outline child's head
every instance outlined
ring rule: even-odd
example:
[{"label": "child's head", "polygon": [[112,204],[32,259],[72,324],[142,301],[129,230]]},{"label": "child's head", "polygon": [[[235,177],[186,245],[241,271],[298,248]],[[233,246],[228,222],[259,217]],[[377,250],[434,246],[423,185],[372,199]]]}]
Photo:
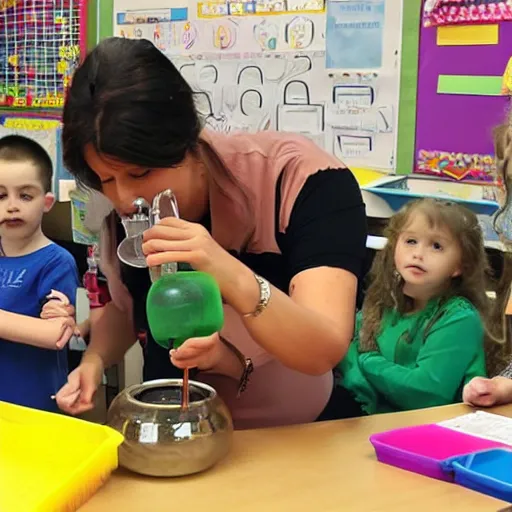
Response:
[{"label": "child's head", "polygon": [[447,294],[464,294],[467,288],[472,290],[485,279],[486,257],[481,229],[476,216],[468,209],[452,202],[427,198],[409,203],[391,219],[387,231],[389,250],[393,253],[388,262],[393,262],[393,268],[383,269],[386,273],[394,273],[394,279],[400,284],[396,294],[400,292],[419,303],[427,301],[433,297]]},{"label": "child's head", "polygon": [[52,162],[46,151],[36,141],[17,135],[10,135],[0,139],[0,238],[7,238],[28,239],[39,231],[43,214],[51,209],[55,198],[51,192],[52,176]]},{"label": "child's head", "polygon": [[476,216],[468,209],[454,202],[425,198],[409,203],[391,218],[385,233],[388,239],[386,247],[376,255],[370,274],[371,281],[364,305],[364,339],[368,341],[375,338],[379,330],[383,312],[394,308],[403,313],[425,304],[430,298],[460,296],[467,298],[485,317],[488,303],[486,292],[486,273],[488,266],[481,229]]}]

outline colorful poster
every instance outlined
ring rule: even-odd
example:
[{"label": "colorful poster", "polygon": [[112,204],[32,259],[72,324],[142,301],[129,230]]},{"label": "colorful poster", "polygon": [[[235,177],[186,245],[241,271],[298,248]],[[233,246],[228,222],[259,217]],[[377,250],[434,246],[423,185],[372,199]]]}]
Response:
[{"label": "colorful poster", "polygon": [[12,108],[62,108],[66,91],[85,47],[85,12],[87,4],[85,0],[40,0],[36,2],[25,0],[0,0],[0,106]]},{"label": "colorful poster", "polygon": [[512,20],[512,2],[507,0],[426,0],[424,5],[423,16],[423,27],[429,27],[446,25],[467,24],[485,24],[494,22],[507,21]]},{"label": "colorful poster", "polygon": [[[416,157],[415,172],[450,179],[469,181],[489,182],[494,180],[494,148],[492,134],[494,127],[505,121],[510,102],[509,97],[500,95],[500,79],[510,59],[512,44],[512,27],[505,23],[500,27],[500,40],[498,45],[464,46],[438,46],[436,30],[422,27],[420,41],[419,74],[417,94],[417,117],[415,153]],[[498,77],[494,86],[497,95],[481,95],[486,91],[478,90],[479,94],[467,95],[471,90],[465,90],[465,94],[438,94],[439,78],[445,75],[475,78],[476,83],[484,77]]]},{"label": "colorful poster", "polygon": [[380,68],[382,64],[385,6],[384,0],[366,1],[352,1],[339,0],[327,2],[326,48],[326,68],[331,69],[367,69]]}]

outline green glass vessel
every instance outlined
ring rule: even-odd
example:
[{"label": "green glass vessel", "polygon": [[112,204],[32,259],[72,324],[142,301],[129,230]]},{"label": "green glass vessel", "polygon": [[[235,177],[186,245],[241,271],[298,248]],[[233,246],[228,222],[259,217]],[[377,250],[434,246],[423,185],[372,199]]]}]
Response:
[{"label": "green glass vessel", "polygon": [[167,349],[172,347],[177,348],[189,338],[209,336],[221,330],[224,322],[224,317],[222,301],[220,290],[214,278],[207,273],[196,271],[177,271],[179,272],[165,274],[152,284],[147,297],[146,305],[148,322],[152,336],[159,345]]}]

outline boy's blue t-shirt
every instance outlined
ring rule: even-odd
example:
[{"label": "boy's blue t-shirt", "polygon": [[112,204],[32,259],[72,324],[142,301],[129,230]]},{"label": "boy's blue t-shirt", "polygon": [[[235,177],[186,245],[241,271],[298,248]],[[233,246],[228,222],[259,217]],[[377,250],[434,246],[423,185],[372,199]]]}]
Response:
[{"label": "boy's blue t-shirt", "polygon": [[[75,305],[77,289],[79,285],[78,274],[75,262],[71,254],[61,247],[53,243],[30,254],[18,257],[0,257],[0,309],[14,313],[39,318],[43,303],[52,289],[61,292],[67,296],[72,304]],[[51,397],[66,383],[68,373],[67,348],[59,351],[40,348],[0,339],[0,400],[25,406],[54,412],[58,411],[56,403]]]}]

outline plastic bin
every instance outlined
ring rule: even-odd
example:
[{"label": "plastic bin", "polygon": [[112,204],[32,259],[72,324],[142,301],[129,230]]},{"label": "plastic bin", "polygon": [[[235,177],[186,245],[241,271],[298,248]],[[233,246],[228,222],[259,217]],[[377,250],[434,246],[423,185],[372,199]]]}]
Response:
[{"label": "plastic bin", "polygon": [[453,473],[444,471],[441,463],[446,459],[479,451],[506,446],[500,443],[466,434],[434,424],[423,425],[397,429],[372,435],[370,440],[375,449],[378,460],[384,463],[434,478],[447,481],[453,481]]},{"label": "plastic bin", "polygon": [[0,402],[0,512],[52,512],[75,511],[89,499],[109,477],[118,464],[118,447],[123,441],[123,436],[109,427],[91,423],[58,414],[49,413]]},{"label": "plastic bin", "polygon": [[506,502],[512,503],[512,450],[503,448],[482,451],[462,456],[455,457],[443,462],[442,465],[444,470],[453,474],[455,483],[478,492],[486,494]]}]

